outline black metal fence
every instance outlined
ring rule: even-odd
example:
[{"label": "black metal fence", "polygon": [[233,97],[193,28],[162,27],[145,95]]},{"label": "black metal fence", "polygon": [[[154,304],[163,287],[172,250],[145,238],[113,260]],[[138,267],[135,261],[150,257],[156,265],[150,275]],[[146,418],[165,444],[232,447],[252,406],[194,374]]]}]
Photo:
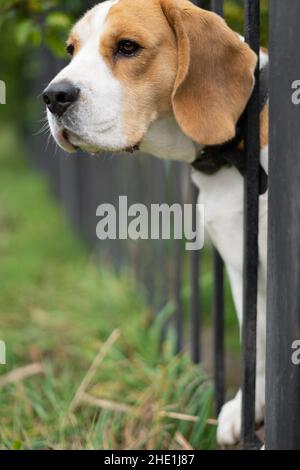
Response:
[{"label": "black metal fence", "polygon": [[269,193],[268,285],[267,348],[266,391],[266,449],[300,449],[300,368],[299,361],[292,360],[295,345],[299,351],[300,323],[299,284],[300,254],[300,217],[299,194],[300,161],[299,102],[291,99],[294,82],[300,78],[300,56],[298,48],[300,37],[299,23],[300,13],[300,1],[290,0],[287,7],[279,0],[272,0],[269,6],[270,24],[270,124]]},{"label": "black metal fence", "polygon": [[[300,262],[299,246],[300,234],[300,206],[298,198],[300,175],[299,155],[300,141],[296,107],[291,104],[290,94],[292,81],[300,78],[300,57],[298,51],[300,4],[299,0],[290,0],[288,7],[281,0],[272,0],[270,4],[271,48],[271,121],[270,200],[268,315],[268,334],[266,422],[266,448],[300,448],[300,369],[290,361],[292,340],[300,339],[299,290]],[[102,202],[117,203],[119,195],[128,195],[128,203],[143,202],[148,206],[156,202],[196,202],[197,192],[189,181],[189,169],[181,163],[167,163],[151,157],[134,157],[126,155],[115,159],[105,154],[101,160],[85,156],[69,157],[58,151],[58,155],[54,158],[52,149],[44,153],[44,140],[35,138],[33,155],[43,155],[42,165],[54,182],[54,187],[73,223],[103,260],[110,262],[118,271],[127,265],[132,267],[154,313],[161,311],[171,299],[174,305],[173,315],[165,320],[161,340],[165,337],[167,329],[173,327],[176,333],[175,350],[179,352],[186,348],[187,340],[184,334],[184,311],[182,295],[183,274],[190,276],[190,350],[193,361],[199,363],[202,357],[201,337],[202,317],[200,278],[201,274],[201,256],[200,252],[184,253],[181,241],[134,242],[118,241],[96,243],[96,207]],[[246,144],[247,164],[245,180],[244,271],[242,344],[242,442],[248,449],[257,446],[255,434],[255,388],[258,246],[259,154],[259,79],[248,107]],[[220,410],[225,397],[224,304],[224,266],[219,254],[213,249],[213,319],[214,343],[213,352],[216,413]],[[260,0],[245,0],[245,38],[255,52],[259,52],[260,36],[259,32]],[[39,82],[46,83],[62,65],[43,52],[44,76]],[[211,9],[223,16],[223,0],[211,0]],[[206,7],[208,2],[195,2]]]}]

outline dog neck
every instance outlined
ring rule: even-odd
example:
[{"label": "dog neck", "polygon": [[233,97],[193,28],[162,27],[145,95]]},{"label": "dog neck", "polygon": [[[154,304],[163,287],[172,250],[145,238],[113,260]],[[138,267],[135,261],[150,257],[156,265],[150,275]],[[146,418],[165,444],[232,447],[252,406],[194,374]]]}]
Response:
[{"label": "dog neck", "polygon": [[161,118],[154,122],[150,127],[140,146],[140,150],[144,152],[163,159],[181,161],[191,163],[195,160],[197,154],[202,147],[194,142],[182,132],[173,116],[169,116],[167,117]]}]

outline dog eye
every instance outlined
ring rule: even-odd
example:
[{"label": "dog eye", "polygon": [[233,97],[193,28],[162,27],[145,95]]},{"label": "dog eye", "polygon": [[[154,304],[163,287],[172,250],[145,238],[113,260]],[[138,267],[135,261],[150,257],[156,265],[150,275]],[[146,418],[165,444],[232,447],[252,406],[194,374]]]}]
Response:
[{"label": "dog eye", "polygon": [[135,43],[134,41],[128,40],[121,40],[118,44],[117,50],[116,53],[121,55],[129,57],[134,55],[140,48],[139,44]]},{"label": "dog eye", "polygon": [[73,44],[68,44],[66,47],[66,52],[71,56],[73,56],[74,52],[75,49]]}]

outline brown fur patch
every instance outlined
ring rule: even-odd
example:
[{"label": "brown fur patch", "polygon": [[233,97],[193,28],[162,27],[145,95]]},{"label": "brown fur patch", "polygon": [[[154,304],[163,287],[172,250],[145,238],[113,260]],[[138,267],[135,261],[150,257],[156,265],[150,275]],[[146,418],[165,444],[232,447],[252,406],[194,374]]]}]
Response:
[{"label": "brown fur patch", "polygon": [[[260,148],[261,150],[268,146],[269,136],[269,106],[270,105],[266,104],[260,113]],[[244,139],[238,146],[238,148],[242,150],[242,149],[246,148],[245,147]]]},{"label": "brown fur patch", "polygon": [[[159,0],[139,0],[137,8],[136,0],[122,0],[111,8],[108,15],[106,26],[100,42],[100,52],[110,67],[115,77],[121,82],[124,89],[123,120],[125,131],[131,146],[141,141],[151,122],[162,116],[172,112],[171,98],[177,70],[177,49],[175,37],[161,9]],[[141,47],[136,56],[130,57],[116,56],[115,52],[119,41],[127,39],[137,42]]]},{"label": "brown fur patch", "polygon": [[257,58],[251,50],[226,24],[218,15],[198,8],[185,0],[161,0],[165,14],[176,33],[177,38],[179,59],[177,79],[173,93],[173,109],[178,122],[186,134],[199,143],[211,145],[225,142],[234,136],[237,121],[244,110],[253,88],[254,80],[253,74]]},{"label": "brown fur patch", "polygon": [[[101,38],[100,52],[109,64],[114,74],[125,86],[124,122],[132,144],[135,138],[140,140],[151,122],[164,113],[170,112],[172,107],[178,123],[184,132],[195,141],[204,144],[217,144],[228,140],[234,135],[236,122],[242,113],[253,89],[253,73],[257,57],[238,37],[219,16],[196,7],[186,0],[139,0],[138,7],[135,0],[122,0],[109,11],[105,33]],[[119,39],[131,39],[143,46],[135,58],[114,58],[114,51]]]},{"label": "brown fur patch", "polygon": [[267,103],[262,110],[260,114],[260,145],[261,149],[265,148],[268,144],[269,138],[269,107]]},{"label": "brown fur patch", "polygon": [[[138,0],[120,0],[117,4],[113,5],[108,14],[105,28],[100,40],[100,52],[115,76],[122,84],[124,90],[123,97],[123,124],[131,146],[142,140],[151,122],[164,115],[174,113],[177,121],[183,132],[195,141],[204,144],[216,144],[224,142],[234,136],[236,123],[244,109],[253,89],[253,74],[256,62],[256,56],[251,50],[226,24],[219,16],[196,7],[186,0]],[[142,47],[134,57],[116,56],[118,41],[128,39],[137,42]],[[263,142],[266,133],[264,124]],[[90,20],[87,14],[84,21]]]}]

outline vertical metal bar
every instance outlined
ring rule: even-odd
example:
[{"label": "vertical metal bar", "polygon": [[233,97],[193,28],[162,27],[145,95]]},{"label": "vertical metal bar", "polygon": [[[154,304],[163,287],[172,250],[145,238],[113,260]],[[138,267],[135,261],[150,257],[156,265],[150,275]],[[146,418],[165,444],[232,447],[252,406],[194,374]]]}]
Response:
[{"label": "vertical metal bar", "polygon": [[[242,370],[242,441],[245,447],[252,447],[255,441],[255,395],[256,373],[256,335],[257,313],[257,281],[258,259],[258,209],[259,187],[259,156],[260,152],[259,133],[259,69],[257,66],[255,88],[247,108],[246,117],[246,170],[244,194],[245,199],[244,206],[244,273],[243,306],[242,345],[243,357]],[[245,0],[245,40],[255,52],[259,56],[260,42],[260,0]]]},{"label": "vertical metal bar", "polygon": [[300,376],[299,353],[300,327],[300,194],[300,132],[299,83],[293,82],[300,79],[300,57],[299,53],[300,33],[299,23],[300,13],[300,0],[289,0],[288,5],[279,0],[273,0],[269,3],[270,23],[270,127],[269,186],[268,274],[266,398],[266,450],[300,450]]},{"label": "vertical metal bar", "polygon": [[[167,265],[168,257],[167,248],[167,244],[166,240],[159,240],[159,256],[158,265],[157,269],[159,270],[158,283],[157,289],[158,291],[158,301],[157,308],[159,312],[165,307],[168,301],[168,286]],[[167,195],[167,182],[166,165],[165,161],[160,161],[160,187],[158,203],[162,203],[166,201]]]},{"label": "vertical metal bar", "polygon": [[[216,249],[213,249],[213,266],[214,280],[213,303],[213,324],[214,346],[214,379],[215,401],[215,407],[216,415],[218,415],[224,402],[225,390],[225,358],[224,335],[225,331],[224,324],[224,263]],[[223,5],[224,1],[223,0],[211,0],[211,10],[223,17],[224,11]]]},{"label": "vertical metal bar", "polygon": [[181,293],[182,277],[181,272],[182,274],[182,259],[181,240],[175,240],[175,251],[174,255],[175,259],[174,267],[175,271],[174,286],[175,314],[176,343],[175,349],[177,354],[181,352],[183,347],[183,325],[182,304]]},{"label": "vertical metal bar", "polygon": [[223,261],[216,249],[213,249],[213,261],[214,281],[213,304],[213,323],[214,345],[214,379],[215,401],[215,407],[216,415],[218,415],[224,402],[225,390],[225,358],[224,335],[225,331],[224,324],[224,266]]},{"label": "vertical metal bar", "polygon": [[[190,259],[191,295],[190,316],[191,316],[190,320],[191,356],[194,363],[199,363],[201,359],[201,340],[200,342],[201,334],[201,314],[200,291],[199,280],[200,282],[200,253],[197,249],[191,252]],[[197,201],[198,197],[198,188],[192,184],[191,187],[191,198],[193,206],[193,219],[196,221]]]},{"label": "vertical metal bar", "polygon": [[192,3],[194,3],[200,7],[204,9],[205,9],[209,10],[210,8],[210,0],[196,0]]},{"label": "vertical metal bar", "polygon": [[[174,318],[175,322],[176,340],[175,350],[176,354],[181,353],[183,346],[183,318],[182,299],[181,295],[182,281],[182,268],[183,270],[182,261],[182,240],[174,240],[174,273],[173,288],[175,307],[175,311]],[[174,162],[173,161],[172,166],[173,177],[172,179],[174,191],[175,202],[181,203],[181,168],[178,163]]]},{"label": "vertical metal bar", "polygon": [[[197,250],[191,252],[190,259],[190,270],[191,288],[190,311],[190,323],[191,357],[193,362],[198,363],[201,361],[201,312],[200,289],[199,283],[200,279],[200,254]],[[193,184],[191,187],[191,197],[195,212],[197,210],[196,206],[198,197],[198,189]],[[207,0],[192,0],[193,3],[198,6],[204,8],[208,6]]]},{"label": "vertical metal bar", "polygon": [[[159,308],[162,309],[167,305],[170,295],[169,287],[170,288],[169,270],[170,260],[170,255],[168,249],[168,240],[161,240],[160,243],[160,254],[159,252],[161,266],[160,269],[160,288],[161,294],[160,296],[161,300]],[[170,185],[171,181],[168,169],[168,162],[162,162],[163,190],[159,202],[164,202],[169,203],[169,193]],[[159,339],[159,351],[162,352],[162,347],[166,339],[171,324],[170,317],[164,319],[161,329]],[[171,292],[171,296],[174,294]]]},{"label": "vertical metal bar", "polygon": [[211,10],[220,15],[220,16],[224,16],[224,0],[211,0]]}]

